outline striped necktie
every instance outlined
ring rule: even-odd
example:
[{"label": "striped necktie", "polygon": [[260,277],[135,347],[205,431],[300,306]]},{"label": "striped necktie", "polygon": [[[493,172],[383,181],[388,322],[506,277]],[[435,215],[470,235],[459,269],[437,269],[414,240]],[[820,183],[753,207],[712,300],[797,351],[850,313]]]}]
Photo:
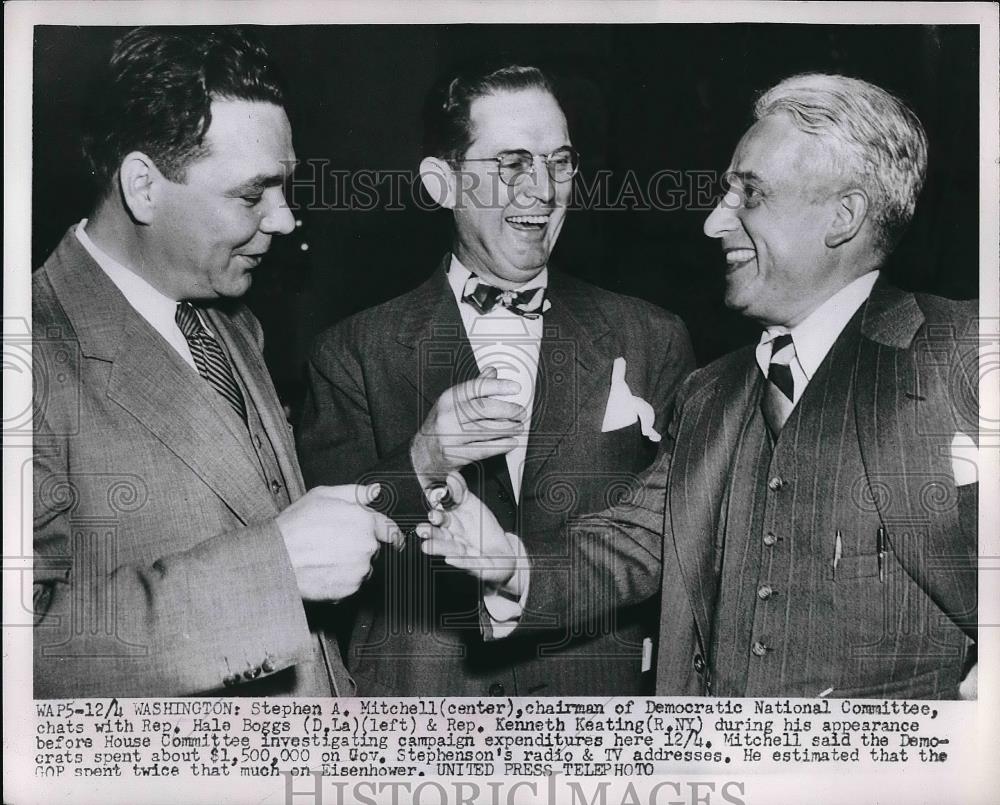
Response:
[{"label": "striped necktie", "polygon": [[175,315],[175,321],[187,341],[198,372],[229,404],[245,423],[247,418],[245,402],[228,359],[220,344],[205,328],[193,306],[187,302],[179,302]]},{"label": "striped necktie", "polygon": [[796,354],[791,334],[786,333],[778,336],[771,342],[772,348],[762,402],[762,410],[766,422],[772,434],[776,438],[793,410],[795,402],[795,392],[793,375],[790,365]]}]

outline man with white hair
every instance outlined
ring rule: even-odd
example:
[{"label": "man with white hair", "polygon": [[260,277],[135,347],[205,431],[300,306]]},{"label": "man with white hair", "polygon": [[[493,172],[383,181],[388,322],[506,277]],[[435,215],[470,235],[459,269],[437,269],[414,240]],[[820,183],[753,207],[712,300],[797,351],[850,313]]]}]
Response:
[{"label": "man with white hair", "polygon": [[[764,327],[759,343],[736,351],[693,373],[681,388],[664,451],[636,505],[587,518],[574,529],[579,571],[571,586],[585,605],[599,589],[622,603],[663,590],[656,692],[675,695],[946,698],[975,694],[977,491],[974,457],[978,420],[976,304],[898,290],[881,278],[879,270],[911,219],[925,175],[928,141],[919,120],[901,101],[870,83],[840,76],[811,74],[788,78],[764,94],[755,105],[755,122],[738,144],[727,173],[727,193],[705,222],[705,234],[720,241],[726,264],[725,303]],[[505,538],[464,501],[455,511],[436,515],[425,549],[498,582],[511,572],[503,548]],[[531,588],[520,627],[564,603],[545,599],[547,590]]]}]

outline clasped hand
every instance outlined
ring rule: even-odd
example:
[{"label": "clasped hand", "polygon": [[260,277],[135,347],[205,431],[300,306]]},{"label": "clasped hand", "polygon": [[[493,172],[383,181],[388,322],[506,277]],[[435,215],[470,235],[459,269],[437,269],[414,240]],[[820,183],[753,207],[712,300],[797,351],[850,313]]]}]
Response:
[{"label": "clasped hand", "polygon": [[498,398],[518,394],[521,386],[515,381],[498,379],[496,368],[488,367],[479,377],[451,387],[440,395],[411,443],[411,458],[417,477],[425,487],[441,480],[450,472],[471,463],[509,452],[524,434],[527,411],[524,406]]}]

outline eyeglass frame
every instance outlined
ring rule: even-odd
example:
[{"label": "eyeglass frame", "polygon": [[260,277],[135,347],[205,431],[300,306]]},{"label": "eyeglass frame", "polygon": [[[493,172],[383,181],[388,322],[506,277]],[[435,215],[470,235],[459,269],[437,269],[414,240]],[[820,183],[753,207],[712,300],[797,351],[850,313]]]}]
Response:
[{"label": "eyeglass frame", "polygon": [[[537,170],[535,162],[536,158],[541,158],[546,166],[546,171],[551,181],[561,184],[572,180],[579,171],[580,165],[580,153],[571,146],[563,146],[548,154],[534,154],[526,149],[517,149],[503,150],[493,157],[477,158],[461,158],[453,162],[495,162],[498,168],[497,173],[503,183],[508,186],[514,186],[525,176],[529,175],[535,178]],[[510,181],[504,178],[501,162],[503,156],[514,154],[531,156],[531,167],[519,173]],[[573,170],[569,177],[558,179],[553,176],[551,158],[559,154],[569,154]]]}]

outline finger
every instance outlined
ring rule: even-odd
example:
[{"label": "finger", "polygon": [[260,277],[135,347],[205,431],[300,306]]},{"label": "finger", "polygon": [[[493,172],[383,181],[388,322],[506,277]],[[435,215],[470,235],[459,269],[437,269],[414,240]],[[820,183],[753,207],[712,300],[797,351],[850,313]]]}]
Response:
[{"label": "finger", "polygon": [[462,542],[442,537],[434,536],[422,542],[420,547],[422,552],[427,555],[438,556],[443,558],[447,561],[451,559],[464,556],[466,548]]},{"label": "finger", "polygon": [[465,443],[507,436],[514,436],[525,433],[526,423],[520,420],[481,418],[479,419],[465,420],[459,424],[458,432],[445,435],[454,443]]},{"label": "finger", "polygon": [[480,419],[524,421],[527,411],[523,405],[494,397],[477,398],[468,406],[459,411],[460,419],[464,416],[468,422]]},{"label": "finger", "polygon": [[460,505],[465,500],[469,493],[465,480],[461,474],[453,471],[448,474],[445,480],[446,485],[454,506]]},{"label": "finger", "polygon": [[431,525],[437,528],[447,527],[449,520],[449,515],[442,509],[436,508],[428,511],[428,520]]},{"label": "finger", "polygon": [[451,507],[454,503],[449,489],[446,484],[439,482],[425,491],[425,496],[431,509],[443,510]]},{"label": "finger", "polygon": [[442,396],[449,398],[457,403],[483,397],[515,395],[521,391],[521,384],[515,381],[496,378],[477,378],[458,384],[447,391]]},{"label": "finger", "polygon": [[395,522],[387,516],[378,513],[374,513],[375,523],[375,537],[378,542],[392,546],[398,551],[404,547],[405,543],[405,535]]},{"label": "finger", "polygon": [[495,379],[498,375],[498,369],[494,366],[488,366],[480,373],[480,378],[485,379]]},{"label": "finger", "polygon": [[471,461],[477,461],[506,453],[519,445],[519,439],[506,437],[493,440],[477,442],[463,447],[461,451],[461,456]]}]

